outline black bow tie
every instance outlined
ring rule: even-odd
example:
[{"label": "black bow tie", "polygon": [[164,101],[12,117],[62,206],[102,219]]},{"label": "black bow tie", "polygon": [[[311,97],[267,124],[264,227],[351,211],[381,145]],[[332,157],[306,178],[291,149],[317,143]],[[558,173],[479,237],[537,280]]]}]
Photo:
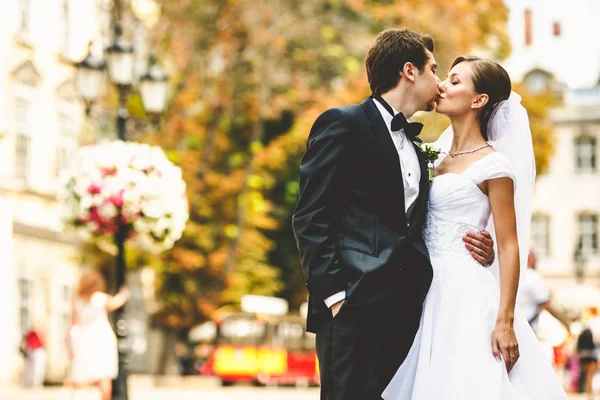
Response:
[{"label": "black bow tie", "polygon": [[411,140],[416,138],[420,133],[423,127],[423,124],[416,122],[409,122],[402,113],[394,114],[393,108],[380,96],[373,97],[393,116],[391,124],[391,130],[394,131],[404,130],[404,132]]}]

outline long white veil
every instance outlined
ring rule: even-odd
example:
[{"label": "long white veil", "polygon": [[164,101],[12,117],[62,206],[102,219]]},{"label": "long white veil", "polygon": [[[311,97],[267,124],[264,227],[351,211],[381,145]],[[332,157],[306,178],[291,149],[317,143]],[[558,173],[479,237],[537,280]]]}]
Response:
[{"label": "long white veil", "polygon": [[[516,180],[515,203],[520,260],[520,277],[523,278],[527,265],[533,198],[536,170],[531,131],[527,111],[521,104],[521,97],[513,91],[508,100],[503,101],[495,108],[490,117],[487,128],[489,142],[495,150],[502,153],[508,157],[514,175]],[[453,137],[452,127],[450,125],[440,136],[435,143],[443,152],[448,152],[451,148]],[[490,218],[487,228],[496,243],[493,218]],[[498,258],[497,256],[492,267],[492,271],[498,278]],[[497,255],[497,248],[495,244],[495,250]]]}]

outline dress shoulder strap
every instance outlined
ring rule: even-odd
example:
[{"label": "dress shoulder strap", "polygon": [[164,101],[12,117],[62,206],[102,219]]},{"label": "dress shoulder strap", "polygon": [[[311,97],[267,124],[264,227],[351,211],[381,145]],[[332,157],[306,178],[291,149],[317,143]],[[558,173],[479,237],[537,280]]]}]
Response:
[{"label": "dress shoulder strap", "polygon": [[495,179],[507,177],[515,181],[515,177],[511,169],[510,163],[507,157],[503,154],[499,152],[493,152],[486,155],[471,165],[465,173],[474,183],[478,185],[484,181],[492,179]]}]

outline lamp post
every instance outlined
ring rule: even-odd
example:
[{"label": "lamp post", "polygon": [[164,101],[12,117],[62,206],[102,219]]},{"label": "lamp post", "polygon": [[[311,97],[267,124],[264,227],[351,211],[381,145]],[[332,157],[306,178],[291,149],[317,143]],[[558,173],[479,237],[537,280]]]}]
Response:
[{"label": "lamp post", "polygon": [[[124,38],[122,28],[120,24],[115,24],[115,38],[111,44],[106,50],[108,61],[108,70],[110,79],[117,89],[119,96],[119,101],[117,113],[117,135],[120,140],[126,141],[126,125],[129,114],[127,108],[127,100],[133,83],[134,75],[133,67],[134,63],[134,50],[132,45]],[[117,281],[119,284],[119,279],[117,276]]]},{"label": "lamp post", "polygon": [[156,57],[150,55],[148,70],[140,79],[139,87],[145,111],[150,115],[153,122],[156,126],[158,124],[159,118],[166,108],[166,104],[168,85],[168,77],[164,70],[158,66]]},{"label": "lamp post", "polygon": [[[102,93],[107,67],[110,80],[117,88],[119,99],[116,122],[117,138],[123,141],[127,140],[126,128],[129,115],[127,107],[127,101],[133,87],[134,77],[134,49],[132,45],[123,35],[123,30],[121,24],[115,24],[114,39],[105,51],[107,55],[107,64],[91,55],[91,45],[87,55],[82,62],[76,64],[77,70],[77,84],[80,94],[86,105],[86,114],[89,115],[92,106]],[[168,78],[166,74],[156,63],[156,58],[152,56],[149,62],[149,69],[140,79],[139,88],[145,110],[152,118],[155,123],[164,110],[166,105],[168,84]],[[127,326],[123,307],[115,312],[116,332],[118,340],[119,368],[118,376],[113,382],[112,398],[116,400],[128,400],[127,379],[127,368],[129,348],[127,341]],[[115,235],[114,239],[117,250],[117,254],[115,259],[116,273],[116,285],[117,289],[125,285],[126,276],[125,243],[129,233],[125,225],[120,225]]]},{"label": "lamp post", "polygon": [[85,104],[86,115],[89,115],[92,105],[100,96],[104,86],[105,80],[105,72],[106,64],[102,59],[94,57],[91,52],[91,42],[88,47],[88,53],[84,59],[80,62],[75,64],[77,69],[76,84],[80,94]]}]

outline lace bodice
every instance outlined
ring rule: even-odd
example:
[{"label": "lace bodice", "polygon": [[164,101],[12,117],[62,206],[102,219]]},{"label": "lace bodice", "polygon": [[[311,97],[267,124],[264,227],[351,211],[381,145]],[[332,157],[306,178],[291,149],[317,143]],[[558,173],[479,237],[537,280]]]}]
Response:
[{"label": "lace bodice", "polygon": [[424,238],[431,257],[466,257],[472,259],[468,251],[462,243],[462,238],[467,232],[484,230],[490,218],[491,210],[488,197],[477,186],[485,180],[506,177],[514,179],[508,160],[502,153],[494,152],[486,155],[469,166],[462,174],[448,173],[435,177],[431,186],[427,219],[424,231]]}]

